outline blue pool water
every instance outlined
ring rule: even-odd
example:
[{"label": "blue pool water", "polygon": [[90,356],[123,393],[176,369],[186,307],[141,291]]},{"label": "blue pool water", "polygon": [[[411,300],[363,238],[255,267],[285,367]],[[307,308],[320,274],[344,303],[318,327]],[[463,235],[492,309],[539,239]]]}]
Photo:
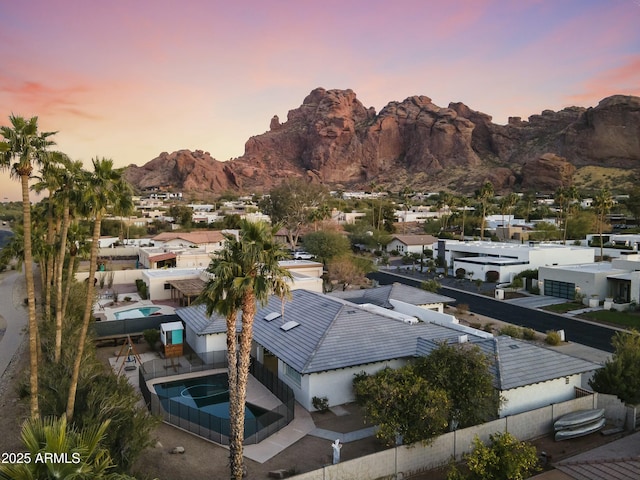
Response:
[{"label": "blue pool water", "polygon": [[151,315],[154,313],[159,311],[162,307],[140,307],[117,312],[114,314],[116,319],[126,319],[146,317]]},{"label": "blue pool water", "polygon": [[[228,377],[225,372],[220,374],[177,380],[155,384],[154,388],[165,411],[186,418],[187,416],[201,418],[203,412],[208,422],[213,418],[212,424],[216,425],[220,433],[228,435],[229,403]],[[245,437],[254,433],[280,419],[280,415],[246,402],[245,407]]]}]

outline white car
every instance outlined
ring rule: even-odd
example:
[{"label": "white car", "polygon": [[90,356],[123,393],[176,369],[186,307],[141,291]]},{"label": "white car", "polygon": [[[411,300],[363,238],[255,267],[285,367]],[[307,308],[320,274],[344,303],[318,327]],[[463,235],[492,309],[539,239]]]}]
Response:
[{"label": "white car", "polygon": [[294,252],[294,259],[296,260],[300,259],[305,260],[309,260],[315,257],[311,254],[307,252],[301,251],[296,251],[298,252]]}]

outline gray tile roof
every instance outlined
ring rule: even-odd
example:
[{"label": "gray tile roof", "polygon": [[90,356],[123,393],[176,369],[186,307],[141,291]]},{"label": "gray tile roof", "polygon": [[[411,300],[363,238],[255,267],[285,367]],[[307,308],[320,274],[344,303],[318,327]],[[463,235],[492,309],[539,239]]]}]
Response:
[{"label": "gray tile roof", "polygon": [[[426,323],[412,325],[364,310],[351,302],[304,290],[294,290],[293,300],[286,303],[284,317],[270,322],[260,320],[269,312],[282,310],[279,298],[273,298],[265,308],[259,309],[254,326],[254,339],[297,371],[304,374],[324,371],[382,361],[415,356],[417,339],[422,336],[438,340],[457,338],[458,332],[448,328]],[[285,333],[279,328],[282,323],[291,320],[301,324]]]},{"label": "gray tile roof", "polygon": [[[484,354],[494,361],[489,368],[494,377],[494,386],[502,391],[595,370],[601,367],[600,365],[574,357],[531,343],[503,336],[487,339],[477,339],[469,334],[468,339],[468,345],[477,345]],[[418,341],[416,351],[418,355],[425,356],[429,354],[438,347],[438,343],[428,339],[424,338]]]},{"label": "gray tile roof", "polygon": [[[403,358],[427,355],[442,342],[455,343],[464,333],[450,328],[423,322],[413,325],[365,310],[346,300],[304,290],[292,291],[293,298],[285,303],[284,316],[270,321],[264,319],[269,313],[282,311],[282,304],[279,298],[273,296],[265,307],[258,306],[253,328],[254,340],[301,374],[307,374]],[[486,340],[466,333],[469,342],[478,345],[485,354],[498,360],[492,367],[497,389],[505,390],[597,369],[600,365],[563,354],[554,350],[504,336]],[[224,333],[226,329],[225,319],[215,314],[208,318],[203,305],[177,309],[176,314],[199,335]],[[279,328],[288,321],[296,321],[299,325],[287,331]]]},{"label": "gray tile roof", "polygon": [[494,370],[497,386],[501,391],[533,384],[595,370],[602,367],[598,364],[560,353],[556,350],[506,336],[500,336],[493,339],[484,339],[476,343],[486,355],[497,360]]},{"label": "gray tile roof", "polygon": [[456,302],[453,298],[426,291],[422,289],[402,284],[397,282],[392,284],[368,289],[340,291],[332,292],[329,295],[345,299],[358,304],[369,303],[386,308],[393,308],[389,300],[393,299],[399,301],[413,305],[421,305],[439,303],[445,303]]},{"label": "gray tile roof", "polygon": [[[179,308],[175,312],[186,325],[192,329],[197,335],[206,335],[211,334],[226,333],[226,319],[214,312],[211,317],[207,317],[205,305],[198,305],[189,307]],[[239,319],[237,325],[237,329],[240,330]]]}]

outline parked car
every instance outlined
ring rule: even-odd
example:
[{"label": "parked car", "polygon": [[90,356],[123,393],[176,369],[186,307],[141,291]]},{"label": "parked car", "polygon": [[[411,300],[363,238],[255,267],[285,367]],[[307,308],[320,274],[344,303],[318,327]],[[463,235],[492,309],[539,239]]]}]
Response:
[{"label": "parked car", "polygon": [[302,251],[298,251],[294,253],[294,259],[296,260],[300,259],[305,260],[309,260],[315,257],[311,254],[307,252]]}]

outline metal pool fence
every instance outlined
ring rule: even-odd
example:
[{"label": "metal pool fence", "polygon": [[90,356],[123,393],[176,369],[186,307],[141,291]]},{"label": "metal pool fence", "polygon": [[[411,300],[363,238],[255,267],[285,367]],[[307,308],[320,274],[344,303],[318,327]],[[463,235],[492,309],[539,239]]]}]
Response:
[{"label": "metal pool fence", "polygon": [[[139,371],[139,383],[146,405],[153,414],[161,416],[164,421],[207,439],[225,445],[229,444],[229,420],[181,403],[170,398],[160,398],[154,389],[148,389],[147,381],[155,378],[173,376],[181,374],[226,368],[226,360],[199,365],[172,365],[165,360],[154,360],[143,364]],[[250,367],[250,374],[269,390],[282,402],[278,407],[264,412],[255,418],[245,418],[245,444],[253,444],[258,443],[280,430],[293,420],[295,400],[293,390],[278,378],[262,364],[254,360]]]}]

